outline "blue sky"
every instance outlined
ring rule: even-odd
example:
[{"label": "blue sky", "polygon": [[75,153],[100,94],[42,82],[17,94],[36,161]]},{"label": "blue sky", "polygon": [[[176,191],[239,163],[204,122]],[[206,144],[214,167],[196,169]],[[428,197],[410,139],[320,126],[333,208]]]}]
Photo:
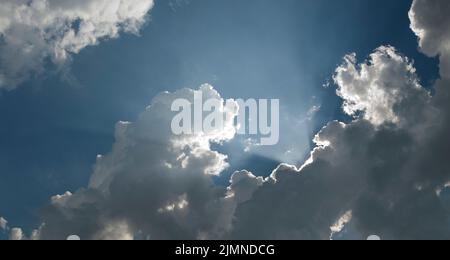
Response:
[{"label": "blue sky", "polygon": [[[297,161],[289,162],[301,165],[310,150],[312,138],[325,123],[335,119],[349,120],[340,110],[341,101],[335,94],[335,86],[324,87],[346,54],[356,52],[361,61],[380,45],[393,45],[402,53],[413,59],[424,86],[431,87],[439,73],[436,59],[426,57],[418,51],[417,38],[411,30],[407,13],[411,6],[411,0],[392,1],[388,0],[369,1],[353,0],[328,1],[270,0],[189,0],[183,1],[157,1],[149,20],[138,36],[125,34],[116,39],[103,41],[100,45],[83,49],[80,54],[74,55],[68,74],[50,73],[27,80],[16,90],[0,94],[0,163],[0,215],[10,220],[10,225],[30,229],[39,225],[39,210],[53,195],[76,190],[87,185],[97,154],[104,154],[111,150],[114,139],[114,125],[120,120],[135,121],[137,116],[159,92],[176,90],[185,87],[196,88],[203,83],[210,83],[226,98],[280,98],[283,114],[293,120],[303,120],[311,106],[321,106],[320,111],[310,120],[300,123],[294,135],[290,129],[284,136],[299,151],[294,156]],[[225,184],[233,170],[248,169],[259,175],[267,175],[285,158],[276,155],[286,146],[272,152],[244,153],[237,142],[216,148],[229,153],[231,168],[216,182]]]}]

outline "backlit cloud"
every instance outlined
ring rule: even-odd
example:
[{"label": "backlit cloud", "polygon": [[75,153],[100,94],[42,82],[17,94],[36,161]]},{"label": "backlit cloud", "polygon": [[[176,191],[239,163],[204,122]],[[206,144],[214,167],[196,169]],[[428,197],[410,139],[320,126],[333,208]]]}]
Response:
[{"label": "backlit cloud", "polygon": [[[89,186],[76,192],[53,197],[50,204],[43,211],[41,228],[35,232],[42,239],[64,239],[75,232],[83,239],[327,239],[333,237],[345,238],[345,230],[351,233],[348,237],[364,239],[374,234],[386,239],[450,239],[449,189],[450,175],[450,138],[450,94],[449,51],[448,0],[415,0],[410,12],[411,27],[418,36],[421,49],[426,55],[441,57],[441,79],[435,85],[436,94],[432,95],[422,86],[412,61],[393,46],[379,46],[365,61],[354,54],[347,55],[334,76],[338,95],[344,102],[343,111],[354,118],[349,122],[330,121],[314,138],[315,147],[306,163],[300,167],[281,163],[265,180],[245,170],[234,173],[227,188],[215,184],[212,178],[228,167],[227,156],[212,149],[212,143],[228,141],[234,138],[233,132],[174,136],[170,130],[170,122],[174,115],[170,110],[171,103],[178,98],[192,99],[196,90],[202,92],[204,96],[217,98],[225,102],[211,86],[205,85],[198,90],[187,89],[159,95],[134,123],[122,122],[116,126],[116,139],[112,152],[98,158]],[[233,120],[237,115],[236,110],[223,109],[224,117]],[[10,238],[24,238],[22,232],[16,229]]]},{"label": "backlit cloud", "polygon": [[251,183],[242,182],[247,175],[235,179],[229,190],[215,186],[213,176],[222,172],[228,165],[226,156],[210,149],[211,143],[227,141],[234,137],[229,132],[197,133],[190,135],[174,136],[170,130],[171,122],[175,114],[171,109],[172,102],[180,97],[194,102],[194,92],[201,92],[203,96],[222,100],[223,105],[221,109],[227,125],[237,117],[237,107],[231,110],[225,107],[225,102],[211,86],[205,85],[198,90],[185,89],[174,93],[163,93],[154,99],[150,106],[139,117],[135,123],[123,122],[118,123],[116,131],[116,140],[112,152],[104,156],[99,156],[89,186],[77,192],[53,197],[51,204],[44,211],[43,220],[44,224],[40,231],[40,239],[63,239],[75,231],[83,239],[132,239],[136,237],[156,239],[182,239],[217,238],[227,231],[231,222],[229,210],[234,208],[233,203],[235,197],[241,200],[248,199],[248,191],[240,191],[241,185],[250,190]]}]

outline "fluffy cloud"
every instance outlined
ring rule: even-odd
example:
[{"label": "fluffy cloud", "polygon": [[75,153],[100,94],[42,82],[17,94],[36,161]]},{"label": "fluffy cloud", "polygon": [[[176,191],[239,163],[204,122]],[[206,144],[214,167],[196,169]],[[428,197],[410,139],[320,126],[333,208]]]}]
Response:
[{"label": "fluffy cloud", "polygon": [[411,101],[416,107],[428,101],[429,97],[428,93],[423,89],[419,82],[415,69],[406,57],[397,54],[394,48],[386,46],[382,46],[370,55],[370,59],[367,63],[357,64],[356,59],[356,54],[352,54],[345,57],[345,63],[337,69],[334,79],[338,87],[337,94],[344,99],[344,111],[348,114],[353,116],[362,112],[365,119],[376,125],[380,125],[384,123],[393,123],[397,124],[404,123],[405,119],[418,115],[411,111],[412,104],[403,104]]},{"label": "fluffy cloud", "polygon": [[70,60],[71,54],[79,53],[85,47],[98,44],[103,39],[118,37],[120,32],[137,33],[146,20],[146,16],[154,4],[154,0],[82,0],[78,1],[60,0],[2,0],[0,7],[0,89],[12,90],[31,76],[42,72],[48,61],[60,68]]},{"label": "fluffy cloud", "polygon": [[[176,136],[170,132],[171,121],[175,114],[171,109],[172,102],[182,97],[194,103],[194,92],[201,92],[205,99],[209,97],[222,100],[219,94],[210,86],[204,85],[197,91],[186,89],[173,93],[164,93],[155,98],[145,112],[140,115],[135,123],[122,122],[117,125],[115,144],[111,153],[104,156],[99,156],[88,188],[75,192],[53,197],[51,205],[44,210],[43,220],[44,224],[40,231],[40,239],[63,239],[74,232],[84,239],[131,239],[135,238],[168,239],[176,238],[181,239],[211,238],[218,237],[229,228],[231,215],[224,212],[234,208],[233,202],[235,197],[245,200],[249,196],[248,191],[241,191],[240,187],[248,187],[256,184],[243,179],[251,179],[258,183],[257,178],[248,174],[244,176],[236,174],[229,190],[214,185],[213,176],[218,174],[228,166],[226,156],[210,149],[210,144],[229,140],[234,137],[236,129],[228,127],[222,131]],[[238,111],[237,103],[231,101],[232,106],[224,106],[220,109],[226,119],[225,126],[232,126]]]},{"label": "fluffy cloud", "polygon": [[11,228],[10,235],[10,240],[23,240],[24,238],[24,234],[22,230],[23,229],[17,228],[13,228],[12,230]]},{"label": "fluffy cloud", "polygon": [[[216,187],[212,178],[227,167],[226,156],[211,149],[211,143],[230,140],[236,133],[231,129],[220,133],[185,136],[175,136],[168,132],[173,114],[170,110],[171,101],[183,97],[192,101],[194,91],[189,89],[159,95],[135,123],[119,123],[116,132],[116,142],[110,154],[99,157],[89,185],[86,189],[53,197],[50,204],[43,212],[43,226],[33,235],[45,239],[64,239],[75,231],[84,239],[216,239],[300,239],[365,238],[373,233],[385,239],[450,239],[450,191],[449,187],[450,175],[450,141],[448,137],[450,130],[450,86],[445,65],[449,43],[448,25],[429,21],[446,19],[447,0],[415,0],[410,13],[412,28],[419,35],[421,48],[428,56],[440,55],[442,79],[437,82],[435,96],[431,96],[422,86],[411,61],[391,46],[383,46],[375,50],[366,61],[358,62],[355,54],[348,55],[337,69],[334,77],[338,94],[344,101],[344,112],[355,117],[350,123],[331,122],[318,133],[314,140],[316,147],[311,153],[310,159],[301,168],[282,163],[266,180],[247,171],[236,172],[232,177],[228,188]],[[220,98],[219,94],[210,86],[202,86],[199,90],[206,96]],[[226,110],[222,111],[230,120],[235,117],[237,109]]]},{"label": "fluffy cloud", "polygon": [[422,51],[426,54],[433,57],[440,55],[441,67],[441,73],[443,77],[450,78],[450,27],[448,26],[450,23],[450,18],[448,14],[450,13],[450,2],[443,0],[414,0],[412,7],[409,14],[411,22],[411,28],[419,38],[419,44]]},{"label": "fluffy cloud", "polygon": [[[350,237],[362,239],[373,233],[387,239],[450,239],[448,201],[440,192],[450,180],[450,164],[446,158],[450,149],[448,95],[439,95],[432,98],[420,85],[412,64],[392,47],[384,46],[377,49],[367,61],[357,64],[355,55],[347,56],[343,64],[336,71],[335,79],[338,86],[338,93],[344,100],[344,110],[352,115],[362,112],[350,123],[331,122],[315,138],[316,146],[307,163],[300,169],[287,165],[280,166],[264,184],[261,188],[254,192],[252,200],[239,206],[235,214],[235,222],[231,237],[241,239],[327,239],[349,226],[352,230]],[[438,94],[448,93],[449,84],[442,80],[438,85]]]},{"label": "fluffy cloud", "polygon": [[236,202],[239,204],[249,201],[252,197],[254,192],[263,185],[264,181],[263,177],[257,177],[253,175],[253,174],[249,172],[244,170],[245,171],[235,172],[232,176],[230,181],[230,185],[228,188],[228,197],[234,197]]},{"label": "fluffy cloud", "polygon": [[429,56],[440,56],[442,79],[435,84],[436,94],[432,98],[421,86],[412,63],[392,47],[383,45],[370,55],[370,59],[358,64],[355,54],[346,56],[343,64],[336,70],[335,81],[338,87],[337,94],[344,99],[344,112],[355,117],[354,121],[347,124],[336,122],[329,123],[315,138],[316,147],[307,163],[299,169],[294,166],[282,165],[253,194],[251,200],[239,206],[235,214],[231,238],[246,239],[327,239],[331,237],[363,239],[369,235],[376,234],[386,239],[450,239],[449,187],[450,165],[447,158],[450,151],[450,140],[448,136],[450,129],[450,99],[449,62],[450,30],[448,16],[450,4],[445,0],[415,0],[410,13],[412,28],[420,38],[420,48]]}]

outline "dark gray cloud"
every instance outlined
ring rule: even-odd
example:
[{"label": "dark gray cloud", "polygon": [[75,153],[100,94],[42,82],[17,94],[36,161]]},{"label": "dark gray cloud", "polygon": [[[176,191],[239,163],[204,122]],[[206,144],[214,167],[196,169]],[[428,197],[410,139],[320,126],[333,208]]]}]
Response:
[{"label": "dark gray cloud", "polygon": [[18,228],[15,228],[11,229],[11,230],[9,239],[12,240],[21,240],[25,239],[22,229]]}]

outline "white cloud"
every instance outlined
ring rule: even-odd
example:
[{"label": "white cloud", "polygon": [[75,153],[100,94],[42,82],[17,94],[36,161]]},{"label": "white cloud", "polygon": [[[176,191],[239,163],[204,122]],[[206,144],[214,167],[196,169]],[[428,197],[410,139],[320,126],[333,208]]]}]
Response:
[{"label": "white cloud", "polygon": [[333,234],[341,232],[344,228],[352,219],[352,211],[348,211],[335,223],[330,227],[332,233],[331,236],[333,236]]},{"label": "white cloud", "polygon": [[243,170],[245,171],[235,172],[232,176],[230,181],[230,185],[228,188],[228,192],[227,197],[233,197],[238,204],[243,203],[248,201],[252,198],[253,194],[259,187],[263,185],[264,181],[262,177],[257,177],[250,172]]},{"label": "white cloud", "polygon": [[[172,102],[182,97],[193,102],[195,90],[185,89],[172,93],[164,93],[155,98],[147,109],[134,123],[122,122],[117,125],[116,140],[112,152],[104,156],[99,156],[88,188],[76,192],[53,197],[51,204],[44,211],[43,221],[45,225],[40,230],[40,239],[63,239],[69,235],[75,233],[84,239],[131,239],[137,234],[155,239],[183,238],[187,239],[220,237],[229,226],[231,215],[223,211],[233,208],[233,198],[226,198],[227,190],[214,185],[212,177],[223,171],[228,165],[226,156],[210,149],[211,143],[227,141],[234,137],[235,131],[228,131],[178,136],[173,135],[170,130],[171,121],[175,113],[171,111]],[[225,102],[211,86],[205,85],[196,91],[202,92],[204,97],[216,98]],[[226,120],[225,125],[232,124],[237,114],[237,102],[233,110],[221,109]],[[234,191],[234,181],[229,192],[241,197],[249,197],[248,192]]]},{"label": "white cloud", "polygon": [[[265,180],[247,171],[235,172],[227,189],[216,186],[211,178],[227,167],[226,156],[211,149],[211,143],[230,140],[235,134],[226,132],[209,135],[173,136],[170,132],[171,102],[178,98],[193,98],[193,90],[186,89],[173,93],[164,93],[154,99],[151,106],[133,123],[118,123],[116,133],[116,141],[110,154],[99,157],[88,188],[76,192],[53,197],[51,204],[43,212],[43,225],[36,234],[42,239],[64,239],[75,232],[84,239],[130,239],[138,236],[155,239],[325,239],[338,236],[348,227],[353,238],[363,238],[375,234],[385,239],[450,239],[448,199],[443,191],[450,180],[450,140],[448,136],[450,129],[450,86],[445,66],[441,67],[442,79],[436,85],[437,94],[432,97],[421,86],[411,61],[391,46],[383,46],[373,51],[368,60],[358,63],[355,55],[349,55],[336,71],[335,80],[338,86],[338,94],[345,101],[344,110],[350,115],[363,114],[347,124],[335,121],[324,127],[314,139],[316,146],[307,162],[301,168],[283,163]],[[426,5],[427,1],[415,0],[411,11],[412,27],[421,38],[422,49],[429,55],[439,55],[444,64],[450,40],[445,35],[448,25],[432,23],[428,19],[448,19],[440,13],[449,5],[447,0],[430,0],[431,5]],[[208,96],[221,97],[211,86],[204,86],[199,90]],[[223,111],[233,115],[227,118],[234,118],[234,111]],[[437,37],[426,38],[435,33]],[[436,24],[439,28],[427,24]]]},{"label": "white cloud", "polygon": [[426,54],[433,57],[440,55],[441,69],[441,75],[446,78],[450,78],[450,15],[449,17],[450,9],[450,2],[445,0],[414,0],[409,14],[411,22],[411,28],[419,38],[419,44],[422,51]]},{"label": "white cloud", "polygon": [[12,228],[10,232],[10,240],[23,240],[25,238],[23,233],[22,229],[18,228]]},{"label": "white cloud", "polygon": [[118,37],[120,32],[137,33],[146,20],[147,14],[154,4],[154,0],[81,0],[77,1],[65,0],[3,0],[0,6],[0,89],[11,90],[30,77],[42,73],[48,60],[59,68],[67,63],[70,59],[72,54],[77,54],[87,46],[96,45],[103,39],[114,38]]},{"label": "white cloud", "polygon": [[0,228],[1,230],[5,230],[7,229],[7,225],[8,221],[2,217],[0,217]]},{"label": "white cloud", "polygon": [[401,55],[392,47],[386,46],[382,46],[370,55],[370,60],[365,63],[357,64],[356,58],[356,54],[346,56],[344,64],[337,69],[334,79],[338,87],[337,94],[344,99],[344,111],[348,114],[353,116],[362,111],[363,117],[376,125],[380,125],[384,123],[394,123],[398,124],[405,115],[400,115],[400,113],[411,113],[411,111],[405,111],[401,109],[405,106],[402,102],[427,102],[429,96],[419,83],[415,68],[411,62],[405,57]]}]

